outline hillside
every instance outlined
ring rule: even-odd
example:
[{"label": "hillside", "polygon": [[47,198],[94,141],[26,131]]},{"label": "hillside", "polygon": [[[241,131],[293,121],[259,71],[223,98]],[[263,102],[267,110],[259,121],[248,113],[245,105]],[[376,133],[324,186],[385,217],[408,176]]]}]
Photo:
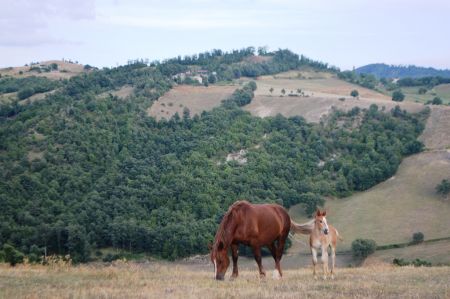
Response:
[{"label": "hillside", "polygon": [[[339,80],[334,69],[286,50],[278,50],[267,54],[270,59],[253,58],[254,49],[247,48],[228,53],[217,50],[148,65],[138,61],[122,67],[90,71],[59,82],[40,77],[15,78],[7,77],[0,80],[0,94],[15,92],[25,96],[41,91],[50,93],[39,100],[19,103],[20,98],[11,98],[0,105],[0,195],[1,205],[0,242],[12,244],[26,254],[42,254],[45,247],[49,254],[69,254],[78,262],[105,258],[101,250],[107,249],[131,251],[171,259],[207,252],[207,247],[225,210],[239,197],[255,202],[277,202],[287,207],[301,203],[305,213],[310,213],[328,197],[341,197],[370,188],[394,175],[403,158],[421,151],[423,144],[416,140],[423,130],[428,111],[421,112],[423,105],[403,102],[398,108],[382,94]],[[267,98],[272,100],[269,107],[273,112],[261,116],[253,106]],[[156,106],[175,117],[160,119],[150,113]],[[295,105],[284,116],[258,117],[273,115],[290,101]],[[349,94],[354,87],[361,91],[360,99],[350,99]],[[307,103],[319,111],[310,113],[301,103]],[[204,102],[189,98],[195,91]],[[244,157],[229,160],[240,152]],[[337,111],[330,106],[343,107],[343,111]]]},{"label": "hillside", "polygon": [[22,77],[34,76],[45,77],[53,80],[66,79],[79,74],[90,71],[93,68],[87,67],[81,64],[73,62],[57,60],[50,60],[37,63],[20,67],[9,67],[0,69],[0,77],[8,77],[6,76],[24,78]]},{"label": "hillside", "polygon": [[450,77],[450,70],[445,69],[443,70],[437,69],[430,67],[420,67],[412,65],[406,66],[401,66],[389,65],[381,63],[376,63],[359,67],[355,69],[355,72],[359,74],[371,74],[378,78],[404,78],[408,77],[413,78],[417,78],[431,76]]}]

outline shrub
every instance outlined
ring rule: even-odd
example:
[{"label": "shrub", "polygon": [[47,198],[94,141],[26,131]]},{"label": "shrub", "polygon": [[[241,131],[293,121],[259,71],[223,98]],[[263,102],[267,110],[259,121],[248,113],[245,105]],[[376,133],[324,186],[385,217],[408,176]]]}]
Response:
[{"label": "shrub", "polygon": [[353,256],[358,257],[366,258],[366,257],[375,252],[377,246],[375,241],[370,239],[357,239],[352,242],[352,250]]},{"label": "shrub", "polygon": [[432,105],[442,105],[443,103],[442,99],[438,97],[434,97],[432,101],[431,102]]},{"label": "shrub", "polygon": [[5,244],[3,247],[4,257],[4,261],[8,263],[12,266],[14,266],[19,263],[23,263],[24,257],[23,253],[15,249],[15,247],[9,244]]},{"label": "shrub", "polygon": [[35,90],[34,89],[30,87],[26,87],[18,92],[17,97],[21,100],[25,99],[35,94]]},{"label": "shrub", "polygon": [[355,98],[359,96],[359,92],[356,90],[352,90],[350,94],[351,96]]},{"label": "shrub", "polygon": [[404,100],[405,96],[402,92],[401,90],[397,90],[393,92],[392,96],[392,100],[398,102],[400,102]]},{"label": "shrub", "polygon": [[412,239],[413,239],[412,242],[414,244],[418,244],[423,242],[424,240],[424,234],[421,232],[417,232],[413,234]]},{"label": "shrub", "polygon": [[407,266],[411,265],[417,267],[423,266],[427,267],[431,267],[432,265],[432,263],[428,261],[417,258],[414,260],[410,262],[405,260],[401,258],[394,258],[393,260],[393,264],[399,266]]}]

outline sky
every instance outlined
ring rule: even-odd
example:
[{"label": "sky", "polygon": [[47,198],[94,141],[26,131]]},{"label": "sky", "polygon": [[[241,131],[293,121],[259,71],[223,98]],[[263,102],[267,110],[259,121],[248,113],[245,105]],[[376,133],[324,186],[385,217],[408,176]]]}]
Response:
[{"label": "sky", "polygon": [[64,58],[99,67],[111,67],[124,64],[130,59],[160,60],[181,55],[189,55],[213,49],[231,50],[251,46],[266,46],[271,50],[286,48],[314,59],[329,63],[342,69],[349,69],[371,63],[383,62],[390,64],[430,66],[438,68],[450,68],[450,1],[444,0],[238,0],[211,1],[207,0],[126,0],[0,0],[0,67],[19,66],[32,62]]}]

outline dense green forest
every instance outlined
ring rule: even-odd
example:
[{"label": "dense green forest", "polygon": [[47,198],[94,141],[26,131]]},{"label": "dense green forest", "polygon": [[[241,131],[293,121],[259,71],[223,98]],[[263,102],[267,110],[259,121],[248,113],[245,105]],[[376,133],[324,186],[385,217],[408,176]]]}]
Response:
[{"label": "dense green forest", "polygon": [[437,77],[437,76],[442,77],[450,78],[450,70],[439,70],[434,68],[428,67],[420,67],[412,65],[406,66],[401,66],[389,65],[381,63],[376,63],[363,66],[356,69],[355,68],[355,72],[359,74],[367,74],[374,75],[377,79],[384,78],[406,78]]},{"label": "dense green forest", "polygon": [[[59,89],[43,100],[23,105],[5,103],[0,106],[0,247],[8,243],[26,254],[40,252],[45,248],[48,254],[70,254],[75,262],[89,261],[93,249],[111,247],[146,253],[170,259],[206,252],[223,214],[231,203],[242,198],[255,202],[276,202],[288,207],[302,202],[308,214],[322,204],[325,196],[347,196],[355,190],[364,190],[392,176],[404,156],[420,151],[423,145],[415,139],[422,131],[427,112],[412,116],[398,107],[391,111],[383,111],[373,104],[368,110],[354,109],[347,113],[335,111],[327,121],[320,124],[310,124],[300,117],[255,117],[239,108],[251,101],[256,84],[251,83],[242,87],[219,107],[195,116],[176,114],[171,120],[158,122],[144,111],[175,83],[170,76],[190,66],[201,64],[207,69],[216,71],[221,81],[242,75],[250,76],[248,65],[265,73],[297,68],[303,64],[325,69],[329,66],[282,49],[265,55],[273,57],[269,62],[248,62],[245,58],[254,55],[248,48],[227,53],[215,52],[182,59],[178,58],[148,65],[139,62],[111,69],[97,70],[56,83]],[[99,95],[126,85],[134,86],[134,94],[126,99]],[[226,162],[226,155],[245,149],[245,162],[234,161]],[[1,78],[0,86],[4,86],[20,79]]]}]

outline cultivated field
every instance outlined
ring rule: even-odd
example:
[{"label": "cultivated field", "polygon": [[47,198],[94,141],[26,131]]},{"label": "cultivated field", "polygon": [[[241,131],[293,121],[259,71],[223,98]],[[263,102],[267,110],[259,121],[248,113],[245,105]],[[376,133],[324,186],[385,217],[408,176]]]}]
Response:
[{"label": "cultivated field", "polygon": [[46,66],[56,63],[58,65],[58,69],[50,72],[43,72],[39,73],[35,71],[30,71],[30,66],[15,67],[11,67],[5,68],[0,69],[0,74],[3,76],[24,77],[31,76],[38,76],[45,77],[56,80],[61,79],[67,79],[75,75],[85,72],[84,67],[82,64],[71,63],[58,60],[52,60],[50,61],[45,61],[33,66],[45,65]]},{"label": "cultivated field", "polygon": [[190,115],[200,114],[202,111],[209,110],[220,105],[222,100],[226,99],[233,93],[237,86],[222,85],[210,85],[209,87],[199,86],[194,86],[181,85],[176,86],[156,101],[148,110],[148,115],[152,116],[159,120],[162,118],[170,119],[177,111],[181,118],[184,108],[187,107],[190,111]]},{"label": "cultivated field", "polygon": [[335,280],[314,280],[309,269],[285,270],[283,279],[275,280],[269,275],[261,280],[254,269],[241,271],[240,277],[233,281],[229,281],[228,274],[225,281],[219,282],[213,280],[212,268],[192,271],[189,266],[165,263],[152,263],[144,264],[120,263],[113,266],[87,265],[72,268],[52,269],[41,266],[20,266],[13,268],[4,265],[0,267],[0,298],[400,298],[446,298],[450,297],[450,267],[417,268],[405,267],[399,268],[385,265],[362,268],[353,268],[339,269]]},{"label": "cultivated field", "polygon": [[[391,98],[381,93],[352,84],[339,79],[335,75],[324,72],[317,72],[309,70],[304,70],[300,71],[292,71],[271,76],[261,76],[256,80],[257,86],[255,97],[251,103],[243,108],[257,116],[263,117],[272,116],[279,114],[286,116],[292,116],[299,115],[311,122],[319,122],[321,118],[325,117],[332,111],[332,107],[341,110],[348,111],[354,107],[367,108],[372,104],[377,104],[381,110],[384,107],[389,110],[398,105],[410,112],[418,112],[424,108],[422,104],[409,102],[398,103],[391,101]],[[355,89],[358,90],[360,96],[357,98],[350,97],[350,92]],[[282,88],[286,93],[282,97]],[[297,90],[301,89],[301,95]],[[297,96],[289,96],[290,93]],[[241,81],[248,81],[248,79],[244,79]]]}]

